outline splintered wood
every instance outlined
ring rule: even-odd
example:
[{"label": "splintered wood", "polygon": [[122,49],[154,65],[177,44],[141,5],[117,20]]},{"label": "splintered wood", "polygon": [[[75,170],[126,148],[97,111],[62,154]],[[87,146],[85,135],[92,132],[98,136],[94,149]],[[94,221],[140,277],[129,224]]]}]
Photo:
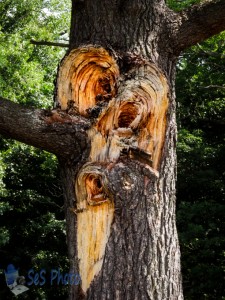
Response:
[{"label": "splintered wood", "polygon": [[92,161],[112,161],[118,159],[123,149],[136,148],[141,149],[151,156],[153,169],[158,169],[164,141],[166,126],[166,114],[168,106],[168,88],[165,77],[151,64],[146,64],[131,70],[127,77],[132,77],[132,79],[124,80],[118,89],[116,97],[110,101],[108,105],[102,112],[95,126],[90,130],[89,135],[92,141],[92,144],[90,157]]},{"label": "splintered wood", "polygon": [[77,177],[76,184],[77,208],[77,241],[79,265],[79,271],[82,281],[82,288],[85,293],[95,275],[97,275],[101,269],[103,261],[106,244],[109,236],[114,213],[114,203],[109,198],[109,193],[107,189],[107,180],[101,167],[96,166],[89,163],[84,165]]},{"label": "splintered wood", "polygon": [[56,99],[57,105],[63,110],[74,108],[77,111],[82,115],[87,116],[87,110],[95,106],[98,101],[109,99],[115,96],[116,89],[115,87],[116,79],[119,74],[119,70],[114,59],[110,56],[107,51],[102,48],[89,47],[85,48],[72,50],[67,57],[63,61],[58,74],[58,91]]},{"label": "splintered wood", "polygon": [[[77,247],[79,263],[79,271],[82,281],[81,285],[84,292],[86,292],[92,281],[101,269],[106,246],[110,233],[110,228],[113,221],[114,211],[114,202],[107,188],[106,169],[111,162],[116,162],[122,154],[126,153],[131,158],[151,167],[154,172],[158,170],[165,138],[166,124],[166,115],[168,107],[168,85],[164,76],[156,66],[151,63],[146,62],[135,64],[124,74],[119,74],[119,68],[115,61],[104,48],[90,46],[71,51],[63,60],[58,75],[56,101],[58,107],[70,113],[78,113],[93,120],[93,126],[88,132],[91,144],[91,148],[88,161],[81,169],[76,179],[75,189],[77,200],[76,212],[77,216]],[[95,111],[99,112],[93,115]]]}]

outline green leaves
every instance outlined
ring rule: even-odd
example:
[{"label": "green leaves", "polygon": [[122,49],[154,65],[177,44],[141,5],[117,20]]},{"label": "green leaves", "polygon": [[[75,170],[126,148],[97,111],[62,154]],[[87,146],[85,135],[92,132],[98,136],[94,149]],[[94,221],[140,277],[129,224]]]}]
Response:
[{"label": "green leaves", "polygon": [[224,278],[225,272],[225,258],[224,254],[225,240],[225,162],[224,158],[225,148],[225,89],[223,88],[225,80],[225,45],[224,40],[225,32],[209,40],[192,48],[182,55],[178,64],[177,91],[177,101],[179,102],[178,115],[179,130],[177,151],[178,155],[178,172],[177,195],[178,204],[177,221],[181,246],[184,289],[185,299],[223,299],[225,288]]},{"label": "green leaves", "polygon": [[[178,115],[179,119],[186,123],[186,119],[191,120],[191,125],[198,122],[198,124],[202,126],[205,122],[206,127],[209,127],[211,121],[211,126],[215,125],[215,124],[224,120],[225,110],[225,95],[224,78],[225,56],[225,31],[218,36],[216,36],[205,42],[201,45],[197,45],[185,53],[180,60],[178,65],[177,90],[177,99],[183,106],[182,109],[182,115]],[[183,105],[187,101],[188,105]]]},{"label": "green leaves", "polygon": [[[22,275],[27,275],[28,269],[33,268],[40,270],[43,268],[49,270],[60,267],[66,270],[68,269],[66,237],[62,192],[59,177],[57,160],[53,155],[26,145],[15,142],[4,147],[1,153],[3,167],[2,182],[4,186],[4,191],[0,198],[0,249],[1,254],[0,265],[4,267],[9,263],[13,263],[19,266]],[[55,299],[66,298],[66,287],[57,287],[57,293],[47,284],[41,289],[34,286],[29,293],[32,298],[40,297],[40,293],[49,299],[53,295]]]},{"label": "green leaves", "polygon": [[[0,138],[0,145],[0,266],[4,269],[8,263],[13,263],[19,267],[22,275],[27,275],[28,270],[33,267],[39,269],[44,268],[48,269],[61,267],[66,270],[68,265],[65,226],[61,185],[59,181],[58,166],[57,160],[53,155],[19,143]],[[53,81],[56,75],[57,66],[66,51],[58,47],[35,46],[31,44],[29,40],[63,41],[69,37],[70,7],[70,0],[59,1],[55,0],[5,0],[0,2],[0,86],[1,96],[20,103],[37,107],[53,107],[53,92],[54,86]],[[37,299],[54,299],[66,299],[67,289],[63,287],[55,289],[45,285],[42,289],[33,287],[29,292],[29,297]],[[8,299],[7,296],[1,294],[0,298]]]},{"label": "green leaves", "polygon": [[70,8],[70,0],[60,1],[53,0],[49,1],[40,1],[14,0],[8,1],[0,2],[0,11],[2,12],[0,18],[0,59],[1,63],[0,70],[0,84],[1,96],[28,105],[39,107],[45,107],[52,106],[53,82],[55,76],[58,63],[65,51],[57,47],[35,46],[30,43],[30,39],[53,41],[57,41],[61,39],[68,39],[69,25],[69,16],[68,11]]},{"label": "green leaves", "polygon": [[169,7],[175,11],[179,11],[183,9],[185,9],[189,7],[194,4],[197,4],[201,2],[201,0],[167,0],[166,2]]}]

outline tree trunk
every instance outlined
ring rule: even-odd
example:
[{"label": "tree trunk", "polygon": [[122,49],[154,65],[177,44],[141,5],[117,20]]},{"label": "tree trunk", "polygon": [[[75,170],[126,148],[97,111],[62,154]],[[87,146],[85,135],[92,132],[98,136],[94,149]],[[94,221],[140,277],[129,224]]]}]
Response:
[{"label": "tree trunk", "polygon": [[167,31],[165,13],[166,7],[158,0],[147,4],[140,1],[124,1],[119,7],[117,1],[98,1],[94,3],[87,1],[74,2],[72,13],[71,42],[71,50],[61,63],[58,74],[55,102],[58,109],[65,110],[71,114],[78,113],[91,121],[92,125],[87,134],[89,138],[90,152],[80,160],[78,164],[61,162],[63,183],[66,195],[66,214],[67,218],[69,253],[72,273],[79,272],[82,280],[80,287],[71,286],[69,299],[182,299],[180,264],[180,255],[175,218],[175,175],[176,163],[175,152],[176,130],[174,94],[174,83],[175,57],[170,52],[169,45],[162,39]]},{"label": "tree trunk", "polygon": [[27,109],[0,97],[0,133],[7,136],[54,153],[59,159],[65,199],[65,209],[67,224],[67,238],[71,273],[79,273],[82,281],[79,286],[70,284],[69,300],[80,299],[150,299],[154,300],[183,299],[180,266],[180,255],[175,218],[176,144],[175,95],[174,90],[175,64],[180,51],[204,39],[225,29],[225,0],[208,0],[177,14],[168,9],[163,0],[72,0],[72,16],[70,42],[70,50],[62,61],[58,71],[55,94],[55,109],[51,111]]}]

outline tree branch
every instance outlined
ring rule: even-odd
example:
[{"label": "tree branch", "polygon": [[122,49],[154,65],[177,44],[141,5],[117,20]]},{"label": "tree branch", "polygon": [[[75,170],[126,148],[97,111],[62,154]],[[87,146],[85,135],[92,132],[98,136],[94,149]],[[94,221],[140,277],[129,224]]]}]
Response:
[{"label": "tree branch", "polygon": [[52,46],[62,47],[69,48],[70,45],[68,44],[62,43],[52,42],[44,41],[40,41],[30,40],[30,43],[35,45],[39,45]]},{"label": "tree branch", "polygon": [[214,51],[210,51],[206,50],[199,44],[197,44],[197,47],[202,51],[199,53],[209,57],[216,57],[222,59],[225,57],[225,54],[216,52]]},{"label": "tree branch", "polygon": [[57,110],[52,111],[30,108],[26,108],[0,97],[0,133],[8,138],[12,138],[24,143],[43,149],[63,158],[66,157],[72,159],[79,159],[79,157],[85,150],[88,151],[87,138],[86,130],[90,127],[89,121],[80,116],[72,116],[64,112]]},{"label": "tree branch", "polygon": [[213,88],[225,90],[225,86],[217,85],[209,85],[207,86],[202,86],[201,88],[201,86],[198,88],[205,89],[209,89]]},{"label": "tree branch", "polygon": [[225,30],[225,0],[206,0],[199,4],[200,5],[195,5],[188,9],[180,12],[178,15],[178,22],[179,24],[176,30],[176,35],[175,39],[176,47],[179,51],[181,51],[206,39]]}]

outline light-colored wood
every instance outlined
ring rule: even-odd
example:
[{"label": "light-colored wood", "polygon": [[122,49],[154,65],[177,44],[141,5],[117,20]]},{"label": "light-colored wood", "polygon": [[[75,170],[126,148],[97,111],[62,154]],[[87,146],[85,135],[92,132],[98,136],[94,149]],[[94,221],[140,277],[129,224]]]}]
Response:
[{"label": "light-colored wood", "polygon": [[101,161],[105,155],[104,161],[111,161],[117,159],[120,155],[122,149],[132,147],[136,147],[152,155],[152,168],[158,169],[162,152],[164,141],[166,126],[166,116],[168,105],[168,86],[165,78],[153,64],[141,65],[136,71],[132,70],[133,75],[133,79],[125,80],[119,88],[118,93],[116,98],[111,100],[108,106],[102,113],[95,128],[96,132],[90,131],[91,140],[93,141],[90,156],[92,160]]},{"label": "light-colored wood", "polygon": [[116,94],[116,85],[115,87],[116,80],[119,74],[119,70],[115,61],[104,48],[87,46],[85,47],[73,50],[63,59],[58,75],[57,86],[56,104],[63,110],[67,110],[73,108],[78,111],[81,115],[87,116],[87,110],[95,106],[96,103],[101,99],[110,99]]},{"label": "light-colored wood", "polygon": [[113,220],[114,212],[114,203],[110,200],[108,195],[106,178],[101,168],[97,167],[93,164],[86,164],[81,170],[76,181],[77,209],[76,211],[77,215],[77,239],[78,249],[79,271],[82,281],[82,290],[85,292],[94,278],[94,276],[98,274],[102,266],[106,245],[110,232],[110,228]]},{"label": "light-colored wood", "polygon": [[78,247],[79,273],[82,279],[82,289],[85,293],[92,281],[101,269],[104,257],[105,249],[108,238],[110,233],[110,229],[112,222],[114,209],[113,204],[109,202],[106,202],[99,206],[91,206],[88,210],[78,213],[77,219],[78,225],[77,231],[78,235],[77,237]]},{"label": "light-colored wood", "polygon": [[[77,176],[75,190],[77,201],[76,208],[70,209],[77,214],[77,243],[79,266],[79,271],[82,281],[81,285],[84,294],[101,269],[105,251],[114,215],[114,202],[107,187],[106,170],[120,158],[121,154],[127,153],[130,158],[143,164],[158,176],[158,170],[164,142],[166,126],[166,116],[168,105],[168,86],[165,77],[153,64],[142,61],[135,65],[125,74],[119,74],[119,68],[115,61],[104,48],[89,46],[71,51],[63,61],[59,71],[56,101],[58,107],[69,112],[75,112],[93,120],[92,127],[87,131],[91,145],[88,161],[81,169]],[[93,117],[91,111],[98,108],[99,113]]]}]

